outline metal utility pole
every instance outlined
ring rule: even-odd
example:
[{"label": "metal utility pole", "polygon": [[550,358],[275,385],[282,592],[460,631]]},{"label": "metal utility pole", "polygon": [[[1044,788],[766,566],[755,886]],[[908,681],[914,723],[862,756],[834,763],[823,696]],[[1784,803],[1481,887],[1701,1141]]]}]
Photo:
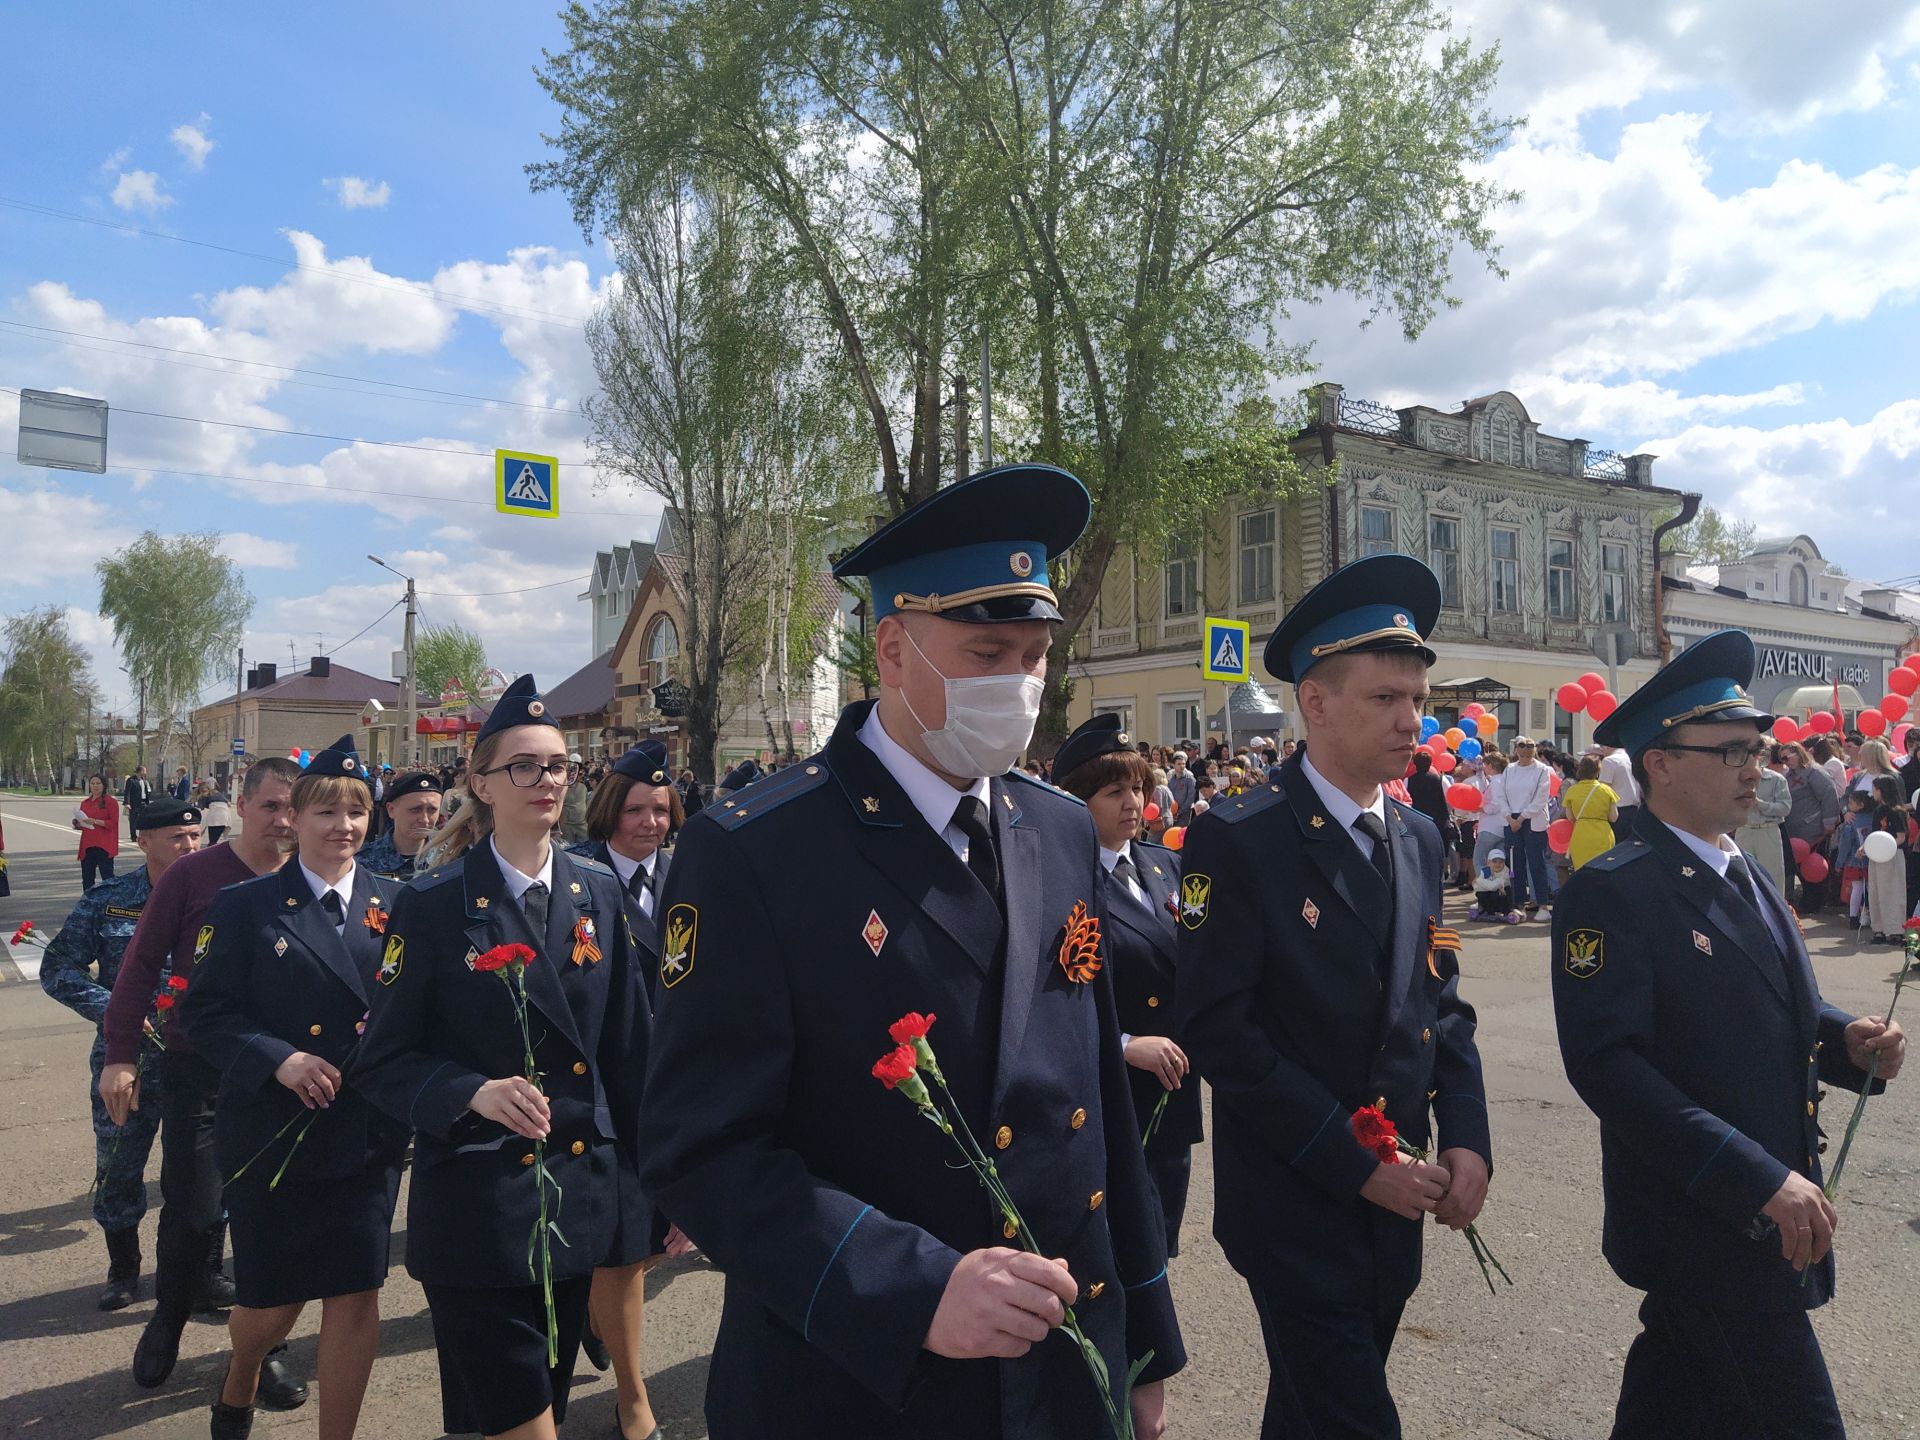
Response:
[{"label": "metal utility pole", "polygon": [[963,479],[971,473],[971,446],[968,380],[964,374],[957,374],[954,380],[954,393],[955,479]]},{"label": "metal utility pole", "polygon": [[413,577],[402,574],[376,555],[368,554],[369,560],[403,579],[406,584],[405,601],[406,605],[403,643],[402,716],[404,732],[395,750],[402,768],[412,768],[416,763],[418,705],[417,692],[417,661],[415,645],[415,631],[417,610],[415,581]]},{"label": "metal utility pole", "polygon": [[143,677],[139,682],[138,712],[136,746],[136,768],[145,765],[146,714],[146,682]]},{"label": "metal utility pole", "polygon": [[981,404],[982,469],[990,469],[994,466],[992,392],[992,375],[989,338],[983,330],[981,342],[980,387]]}]

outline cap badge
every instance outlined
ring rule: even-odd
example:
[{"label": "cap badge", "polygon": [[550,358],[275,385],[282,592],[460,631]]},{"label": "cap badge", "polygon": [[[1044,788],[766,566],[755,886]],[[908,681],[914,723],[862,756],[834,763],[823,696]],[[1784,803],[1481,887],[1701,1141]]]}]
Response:
[{"label": "cap badge", "polygon": [[534,718],[538,718],[544,715],[546,708],[543,702],[539,700],[530,701],[527,707],[528,714]]},{"label": "cap badge", "polygon": [[1131,743],[1129,732],[1121,731],[1117,733],[1115,738],[1118,743],[1124,745]]},{"label": "cap badge", "polygon": [[348,773],[353,773],[357,768],[357,762],[351,758],[347,758],[342,761],[342,769]]},{"label": "cap badge", "polygon": [[1396,613],[1393,618],[1395,624],[1403,628],[1412,628],[1412,623],[1409,617],[1403,613]]},{"label": "cap badge", "polygon": [[1027,578],[1033,573],[1034,565],[1032,557],[1027,551],[1016,551],[1011,554],[1009,558],[1010,569],[1015,576],[1023,579]]}]

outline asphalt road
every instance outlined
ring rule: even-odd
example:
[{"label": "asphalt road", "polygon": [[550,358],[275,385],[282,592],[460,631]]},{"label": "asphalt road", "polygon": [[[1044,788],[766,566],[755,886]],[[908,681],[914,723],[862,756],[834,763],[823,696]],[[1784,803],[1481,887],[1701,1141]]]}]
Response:
[{"label": "asphalt road", "polygon": [[[1459,1236],[1430,1232],[1425,1281],[1407,1311],[1389,1369],[1408,1435],[1423,1440],[1574,1440],[1605,1435],[1639,1297],[1613,1279],[1599,1255],[1598,1128],[1567,1085],[1558,1062],[1547,981],[1547,926],[1465,927],[1465,989],[1479,1010],[1496,1149],[1496,1177],[1480,1227],[1517,1282],[1491,1297]],[[87,1199],[92,1153],[85,1087],[90,1029],[27,982],[0,985],[0,1435],[62,1440],[204,1436],[211,1391],[223,1370],[223,1329],[207,1322],[190,1325],[174,1379],[158,1393],[140,1391],[127,1375],[132,1348],[152,1300],[109,1317],[93,1307],[106,1262]],[[1920,1367],[1913,1362],[1920,1277],[1920,1075],[1875,1101],[1850,1161],[1840,1205],[1840,1298],[1815,1316],[1851,1434],[1861,1440],[1920,1440]],[[1264,1360],[1250,1303],[1210,1236],[1211,1170],[1205,1146],[1196,1153],[1192,1200],[1172,1283],[1193,1362],[1170,1386],[1171,1433],[1211,1438],[1254,1435],[1265,1388]],[[649,1285],[647,1345],[655,1409],[673,1440],[705,1434],[700,1405],[722,1281],[697,1260],[654,1274]],[[360,1433],[379,1438],[441,1435],[431,1334],[421,1289],[404,1275],[404,1196],[391,1278],[383,1294],[384,1332]],[[78,895],[78,869],[65,819],[72,803],[0,798],[15,892],[0,908],[5,932],[27,917],[51,929]],[[1862,1013],[1885,1005],[1893,951],[1862,951],[1831,921],[1808,924],[1820,985],[1833,1002]],[[565,1435],[612,1436],[612,1382],[589,1371],[578,1382]],[[313,1405],[287,1416],[260,1412],[255,1434],[290,1439],[318,1434]],[[318,1307],[293,1332],[294,1359],[312,1375]],[[1848,1112],[1837,1093],[1827,1126],[1837,1136]]]}]

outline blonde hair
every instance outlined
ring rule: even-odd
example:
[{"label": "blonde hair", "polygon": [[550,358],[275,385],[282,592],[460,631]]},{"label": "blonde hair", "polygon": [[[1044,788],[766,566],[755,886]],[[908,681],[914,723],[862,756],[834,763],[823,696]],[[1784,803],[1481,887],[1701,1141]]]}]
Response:
[{"label": "blonde hair", "polygon": [[502,730],[481,740],[474,748],[468,760],[466,778],[458,788],[463,792],[458,809],[417,862],[416,866],[430,869],[451,864],[490,835],[494,827],[492,808],[471,789],[470,778],[474,773],[491,768],[500,748],[502,737],[509,732]]},{"label": "blonde hair", "polygon": [[1863,741],[1856,750],[1856,758],[1860,769],[1876,776],[1889,776],[1897,773],[1891,761],[1889,747],[1881,740],[1876,738]]},{"label": "blonde hair", "polygon": [[340,804],[358,799],[370,813],[372,808],[371,789],[358,777],[303,773],[293,782],[291,804],[294,812],[298,813],[310,808]]}]

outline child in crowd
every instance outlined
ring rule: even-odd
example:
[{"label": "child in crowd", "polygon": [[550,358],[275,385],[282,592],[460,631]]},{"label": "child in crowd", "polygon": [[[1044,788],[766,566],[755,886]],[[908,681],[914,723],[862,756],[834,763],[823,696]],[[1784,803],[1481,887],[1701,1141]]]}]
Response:
[{"label": "child in crowd", "polygon": [[1469,918],[1511,924],[1518,923],[1521,917],[1514,909],[1510,875],[1507,869],[1505,851],[1496,848],[1488,852],[1486,872],[1474,880],[1475,902],[1469,913]]},{"label": "child in crowd", "polygon": [[1872,829],[1892,833],[1899,848],[1892,860],[1868,863],[1866,884],[1867,916],[1875,943],[1903,945],[1902,924],[1907,911],[1907,855],[1913,842],[1913,823],[1903,787],[1895,776],[1875,776]]},{"label": "child in crowd", "polygon": [[1868,863],[1862,849],[1865,839],[1874,829],[1874,818],[1870,797],[1866,791],[1856,789],[1846,795],[1846,814],[1834,837],[1833,869],[1839,874],[1846,893],[1849,930],[1858,930],[1862,924],[1862,912],[1867,890]]}]

